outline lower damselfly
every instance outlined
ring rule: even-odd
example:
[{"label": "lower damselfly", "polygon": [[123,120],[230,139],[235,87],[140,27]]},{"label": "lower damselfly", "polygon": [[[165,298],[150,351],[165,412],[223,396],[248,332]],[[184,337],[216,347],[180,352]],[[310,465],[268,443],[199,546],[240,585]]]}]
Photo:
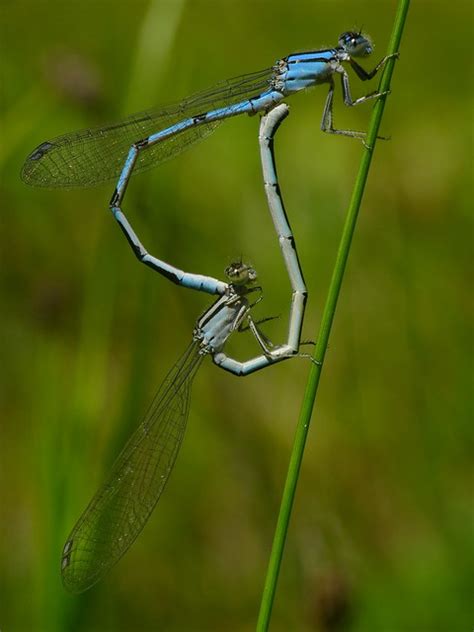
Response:
[{"label": "lower damselfly", "polygon": [[[299,353],[301,332],[307,292],[297,254],[295,242],[283,204],[277,177],[273,149],[274,134],[288,113],[287,104],[281,104],[262,118],[259,135],[265,192],[287,270],[292,291],[287,340],[284,344],[274,345],[261,330],[250,312],[263,296],[255,270],[240,260],[226,268],[226,282],[204,275],[184,272],[150,255],[145,249],[120,208],[113,209],[115,217],[138,259],[174,283],[219,297],[197,321],[189,347],[167,375],[142,422],[132,436],[117,459],[107,479],[91,501],[68,537],[62,553],[61,568],[64,586],[72,592],[82,592],[97,582],[125,553],[143,528],[165,488],[182,442],[187,421],[192,381],[204,357],[209,354],[216,365],[238,376],[244,376],[291,357],[308,355]],[[260,355],[242,362],[227,355],[224,348],[231,334],[249,329],[260,347]]]}]

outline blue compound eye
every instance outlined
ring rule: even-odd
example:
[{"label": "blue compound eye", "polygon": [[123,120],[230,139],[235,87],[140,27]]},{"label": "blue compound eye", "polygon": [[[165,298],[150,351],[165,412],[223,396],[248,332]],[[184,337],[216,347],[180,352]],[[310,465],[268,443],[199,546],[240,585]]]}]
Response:
[{"label": "blue compound eye", "polygon": [[357,57],[369,56],[373,51],[373,47],[370,40],[365,36],[360,33],[352,32],[349,31],[342,34],[339,39],[339,46],[345,50],[350,56]]}]

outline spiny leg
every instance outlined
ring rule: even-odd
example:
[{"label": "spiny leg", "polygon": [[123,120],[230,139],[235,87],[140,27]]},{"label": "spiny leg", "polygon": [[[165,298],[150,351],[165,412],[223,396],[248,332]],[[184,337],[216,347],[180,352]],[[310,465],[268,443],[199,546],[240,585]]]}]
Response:
[{"label": "spiny leg", "polygon": [[376,65],[372,71],[367,71],[361,66],[352,58],[349,60],[351,65],[351,66],[361,80],[364,81],[372,79],[377,73],[385,64],[389,59],[395,58],[399,59],[399,53],[393,53],[381,59],[381,61]]},{"label": "spiny leg", "polygon": [[[271,316],[260,318],[262,319],[255,320],[253,321],[256,326],[260,325],[266,322],[279,319],[281,315],[274,315],[276,316]],[[241,333],[251,330],[249,325],[245,325],[245,326],[241,325],[238,330]],[[302,341],[299,345],[304,344]]]},{"label": "spiny leg", "polygon": [[364,132],[352,130],[341,130],[333,128],[333,109],[334,87],[334,82],[331,77],[329,91],[326,99],[321,122],[321,130],[326,133],[349,136],[355,138],[364,139],[366,135]]},{"label": "spiny leg", "polygon": [[[370,99],[377,98],[389,94],[389,91],[379,92],[377,90],[353,100],[351,94],[349,77],[347,72],[342,66],[336,67],[336,72],[341,73],[341,78],[344,102],[346,105],[351,107],[362,103]],[[354,60],[355,59],[350,58],[349,62],[360,80],[364,81],[371,80],[385,64],[390,59],[399,57],[398,52],[385,57],[376,65],[372,71],[367,71]]]},{"label": "spiny leg", "polygon": [[[321,124],[321,131],[328,133],[342,135],[361,139],[365,139],[366,135],[364,132],[353,130],[342,130],[334,128],[332,110],[333,106],[334,88],[334,83],[332,77],[330,80],[330,86],[323,113]],[[389,93],[375,91],[354,100],[351,95],[350,82],[349,77],[345,69],[341,65],[334,70],[341,74],[341,81],[344,101],[345,105],[352,107],[360,104],[370,99],[378,98]],[[396,53],[385,57],[378,63],[372,71],[367,71],[351,58],[349,61],[353,69],[362,81],[371,80],[390,58],[398,58],[398,53]],[[386,140],[386,137],[377,136],[377,139]]]},{"label": "spiny leg", "polygon": [[[333,127],[333,109],[334,83],[331,78],[330,87],[324,108],[321,123],[321,130],[327,133],[347,136],[363,140],[367,137],[365,132],[355,130],[337,129]],[[341,72],[342,88],[343,86],[344,103],[348,106],[355,106],[367,100],[384,96],[387,92],[380,93],[376,91],[355,100],[352,99],[350,91],[350,85],[348,76],[345,70],[342,68],[336,72]],[[378,136],[377,138],[381,140],[386,140],[386,137]]]},{"label": "spiny leg", "polygon": [[340,67],[337,71],[341,74],[341,82],[343,93],[343,97],[345,105],[352,107],[360,104],[366,101],[371,99],[378,98],[389,93],[387,92],[382,92],[374,91],[368,94],[353,100],[351,94],[349,77],[347,72],[344,68]]}]

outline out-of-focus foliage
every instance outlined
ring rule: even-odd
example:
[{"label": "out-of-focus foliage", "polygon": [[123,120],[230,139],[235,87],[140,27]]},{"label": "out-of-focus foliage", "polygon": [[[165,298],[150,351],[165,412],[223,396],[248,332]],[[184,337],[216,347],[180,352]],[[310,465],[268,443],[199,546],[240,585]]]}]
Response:
[{"label": "out-of-focus foliage", "polygon": [[[92,0],[75,1],[2,0],[0,35],[1,63],[2,452],[1,627],[6,631],[248,631],[254,627],[275,519],[308,364],[300,358],[239,381],[206,362],[195,382],[188,432],[172,478],[158,508],[137,543],[107,579],[79,598],[64,593],[58,571],[64,539],[147,405],[158,383],[189,341],[195,319],[208,304],[207,298],[176,287],[137,263],[106,208],[114,185],[93,190],[49,191],[30,189],[18,179],[23,159],[39,143],[61,133],[106,122],[157,103],[176,99],[228,77],[264,68],[290,52],[335,44],[340,31],[363,25],[375,39],[377,59],[384,54],[397,2],[300,0],[296,2]],[[324,370],[278,590],[272,630],[456,632],[471,627],[472,489],[468,459],[473,446],[469,428],[471,316],[471,99],[468,68],[472,55],[472,19],[470,2],[413,2],[384,120],[384,132],[392,138],[377,147]],[[283,314],[265,328],[276,342],[284,339],[290,292],[263,195],[257,144],[258,120],[246,117],[225,123],[210,139],[173,161],[131,181],[124,208],[150,252],[185,269],[218,276],[231,259],[242,254],[258,269],[266,298],[258,307],[260,316]],[[362,149],[360,143],[319,133],[325,87],[291,99],[291,115],[278,134],[277,153],[281,182],[310,292],[305,337],[315,337],[344,216]],[[337,100],[336,115],[339,126],[365,128],[371,104],[349,111]],[[256,350],[252,340],[243,333],[229,347],[243,358]],[[369,89],[354,79],[354,94]]]}]

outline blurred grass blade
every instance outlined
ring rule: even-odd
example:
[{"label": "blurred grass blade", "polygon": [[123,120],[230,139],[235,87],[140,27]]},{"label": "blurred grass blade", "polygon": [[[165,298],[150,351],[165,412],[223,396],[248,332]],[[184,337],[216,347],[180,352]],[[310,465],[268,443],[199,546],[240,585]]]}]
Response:
[{"label": "blurred grass blade", "polygon": [[133,56],[132,69],[130,75],[128,89],[122,108],[123,113],[127,114],[151,104],[156,98],[155,93],[164,69],[169,67],[168,60],[172,50],[185,6],[187,0],[176,0],[164,3],[153,0],[150,4],[143,21]]}]

